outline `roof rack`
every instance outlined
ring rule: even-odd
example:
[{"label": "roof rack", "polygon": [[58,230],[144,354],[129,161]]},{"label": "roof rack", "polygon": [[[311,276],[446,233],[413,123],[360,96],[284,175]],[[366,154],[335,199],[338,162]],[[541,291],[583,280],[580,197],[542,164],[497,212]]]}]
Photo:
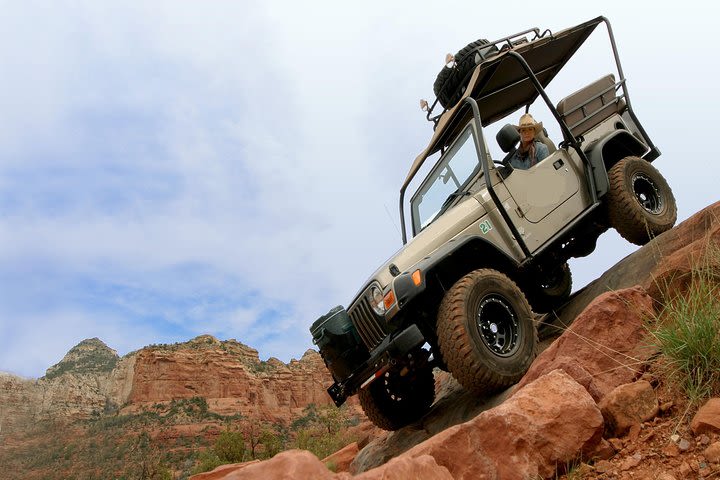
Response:
[{"label": "roof rack", "polygon": [[[480,59],[476,64],[474,68],[469,69],[458,86],[466,85],[477,65],[490,58],[502,52],[516,48],[517,46],[532,42],[546,36],[553,37],[551,30],[547,29],[541,33],[538,27],[534,27],[478,46],[471,50],[467,55],[474,54],[479,55]],[[434,101],[427,110],[426,119],[433,123],[433,131],[436,127],[440,117],[450,108],[455,105],[445,108],[439,113],[434,116],[431,116],[439,102],[437,95]],[[532,38],[528,38],[529,34],[533,34]]]}]

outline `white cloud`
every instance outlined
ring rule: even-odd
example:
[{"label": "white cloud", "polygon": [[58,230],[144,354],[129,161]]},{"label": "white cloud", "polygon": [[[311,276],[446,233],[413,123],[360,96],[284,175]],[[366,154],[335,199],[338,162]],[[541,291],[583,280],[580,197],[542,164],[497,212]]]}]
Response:
[{"label": "white cloud", "polygon": [[[166,2],[102,4],[94,2],[23,3],[5,6],[6,27],[0,35],[0,59],[6,72],[0,105],[0,285],[14,296],[0,292],[0,350],[11,352],[0,358],[0,369],[17,368],[26,358],[30,374],[39,374],[84,336],[98,336],[120,351],[202,332],[233,337],[258,349],[261,356],[298,357],[311,344],[307,327],[334,304],[347,303],[374,268],[400,246],[397,224],[397,192],[412,159],[424,148],[432,130],[417,106],[420,97],[430,97],[433,80],[446,54],[479,37],[496,38],[532,25],[557,30],[597,16],[596,6],[559,1],[538,9],[536,2],[507,6],[465,3],[369,2],[352,6],[335,2],[269,2],[170,3]],[[715,200],[711,175],[689,175],[688,170],[708,168],[705,140],[698,140],[695,125],[708,125],[719,101],[712,94],[718,67],[712,60],[708,4],[689,2],[681,15],[656,9],[647,23],[645,6],[610,1],[603,12],[613,22],[634,105],[664,155],[656,163],[674,187],[682,219]],[[594,278],[626,252],[615,237],[607,237],[593,256],[577,263],[576,284]],[[55,332],[53,325],[78,326],[62,331],[54,348],[29,354],[32,323]],[[560,83],[570,89],[585,70],[604,72],[591,55]],[[32,300],[37,290],[49,299],[20,309],[18,298]]]}]

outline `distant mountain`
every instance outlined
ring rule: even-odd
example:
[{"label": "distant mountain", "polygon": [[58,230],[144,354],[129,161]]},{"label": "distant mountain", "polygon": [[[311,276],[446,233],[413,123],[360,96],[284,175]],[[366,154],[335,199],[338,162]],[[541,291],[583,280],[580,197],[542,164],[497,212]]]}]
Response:
[{"label": "distant mountain", "polygon": [[261,362],[257,350],[234,340],[221,341],[209,335],[202,335],[184,343],[149,346],[122,357],[98,338],[87,339],[72,348],[60,362],[47,369],[45,376],[35,380],[29,380],[6,373],[0,374],[0,423],[4,432],[15,431],[38,420],[73,421],[110,413],[132,413],[155,404],[196,397],[204,397],[211,412],[245,416],[264,421],[283,422],[297,417],[308,404],[322,405],[332,403],[325,390],[332,382],[319,353],[309,349],[301,359],[286,364],[274,358]]},{"label": "distant mountain", "polygon": [[46,373],[44,378],[48,380],[59,376],[67,372],[78,374],[101,374],[111,372],[116,366],[120,358],[115,350],[114,351],[98,338],[93,338],[84,340],[70,350],[59,363],[47,369]]}]

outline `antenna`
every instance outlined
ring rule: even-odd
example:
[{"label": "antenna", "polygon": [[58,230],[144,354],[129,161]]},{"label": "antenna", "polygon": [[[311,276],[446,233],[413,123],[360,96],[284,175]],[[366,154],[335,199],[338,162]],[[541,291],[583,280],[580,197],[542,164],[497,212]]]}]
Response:
[{"label": "antenna", "polygon": [[400,235],[402,238],[402,232],[401,232],[399,227],[392,216],[386,204],[384,203],[383,205],[388,216],[393,224]]}]

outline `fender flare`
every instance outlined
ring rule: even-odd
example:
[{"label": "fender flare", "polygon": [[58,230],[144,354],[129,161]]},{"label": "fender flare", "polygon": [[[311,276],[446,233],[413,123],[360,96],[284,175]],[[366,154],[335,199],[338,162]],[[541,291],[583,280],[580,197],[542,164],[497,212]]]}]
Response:
[{"label": "fender flare", "polygon": [[609,181],[608,172],[613,165],[623,158],[629,156],[637,156],[641,157],[649,151],[649,147],[626,130],[622,129],[614,131],[596,142],[585,152],[589,160],[593,175],[595,179],[596,189],[598,198],[603,196],[609,191]]},{"label": "fender flare", "polygon": [[[471,235],[451,240],[444,244],[436,250],[415,264],[409,271],[403,272],[394,278],[392,285],[396,298],[396,307],[386,314],[386,321],[396,315],[405,305],[424,291],[427,287],[427,278],[429,273],[433,273],[438,267],[445,264],[454,255],[459,255],[470,250],[493,252],[492,262],[483,262],[484,266],[489,263],[493,265],[502,264],[515,268],[519,268],[519,263],[506,253],[499,249],[487,240],[478,235]],[[413,279],[413,275],[416,271],[420,271],[420,282],[417,286]],[[467,265],[473,265],[468,260]]]}]

